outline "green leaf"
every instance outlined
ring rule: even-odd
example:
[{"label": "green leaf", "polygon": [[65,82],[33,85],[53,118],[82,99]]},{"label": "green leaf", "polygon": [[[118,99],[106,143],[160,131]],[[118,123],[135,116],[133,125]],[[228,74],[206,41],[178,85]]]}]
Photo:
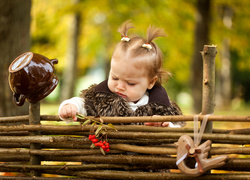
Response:
[{"label": "green leaf", "polygon": [[107,131],[102,131],[102,133],[101,131],[102,135],[106,135],[107,133]]},{"label": "green leaf", "polygon": [[91,148],[95,148],[95,144],[93,142],[90,147]]},{"label": "green leaf", "polygon": [[90,133],[93,133],[94,131],[94,127],[96,123],[94,122],[91,124]]},{"label": "green leaf", "polygon": [[90,119],[87,120],[82,123],[82,126],[89,124],[91,121]]},{"label": "green leaf", "polygon": [[95,132],[96,137],[97,136],[103,127],[102,125],[99,125],[96,131]]},{"label": "green leaf", "polygon": [[114,126],[113,124],[109,123],[108,126],[109,127],[117,131],[117,130]]},{"label": "green leaf", "polygon": [[100,149],[103,155],[106,155],[104,150],[100,147]]},{"label": "green leaf", "polygon": [[85,116],[81,114],[77,114],[76,117],[80,119],[85,119]]}]

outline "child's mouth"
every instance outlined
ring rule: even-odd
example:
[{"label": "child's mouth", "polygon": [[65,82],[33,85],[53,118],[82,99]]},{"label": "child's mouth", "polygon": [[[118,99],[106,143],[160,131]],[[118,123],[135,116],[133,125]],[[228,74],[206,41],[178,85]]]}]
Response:
[{"label": "child's mouth", "polygon": [[126,98],[127,96],[121,93],[117,92],[117,95],[121,96],[122,98]]}]

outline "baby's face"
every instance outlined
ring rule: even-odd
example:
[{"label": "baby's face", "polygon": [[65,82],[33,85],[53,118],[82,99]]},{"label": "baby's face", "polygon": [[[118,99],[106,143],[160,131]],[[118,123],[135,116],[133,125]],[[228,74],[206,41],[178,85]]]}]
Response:
[{"label": "baby's face", "polygon": [[154,86],[155,82],[154,80],[150,80],[147,75],[144,68],[139,69],[137,68],[132,64],[127,63],[127,62],[120,59],[116,60],[112,57],[111,66],[108,82],[108,86],[110,90],[123,98],[127,101],[130,102],[136,102],[142,98],[142,97],[145,93],[147,89],[151,89]]}]

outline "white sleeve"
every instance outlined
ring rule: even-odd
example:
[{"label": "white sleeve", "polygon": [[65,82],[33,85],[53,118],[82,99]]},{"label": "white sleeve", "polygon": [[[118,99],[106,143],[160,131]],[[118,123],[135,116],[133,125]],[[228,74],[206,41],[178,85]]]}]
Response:
[{"label": "white sleeve", "polygon": [[[63,101],[60,105],[58,109],[58,115],[60,111],[63,106],[67,104],[74,104],[77,108],[77,113],[81,114],[85,116],[87,116],[87,113],[85,108],[84,107],[85,103],[83,98],[77,97],[73,97],[73,98]],[[73,122],[73,120],[65,118],[60,117],[60,116],[59,114],[60,119],[61,119],[67,122]]]},{"label": "white sleeve", "polygon": [[178,124],[174,124],[171,122],[169,122],[169,126],[168,127],[174,128],[178,128],[183,127]]}]

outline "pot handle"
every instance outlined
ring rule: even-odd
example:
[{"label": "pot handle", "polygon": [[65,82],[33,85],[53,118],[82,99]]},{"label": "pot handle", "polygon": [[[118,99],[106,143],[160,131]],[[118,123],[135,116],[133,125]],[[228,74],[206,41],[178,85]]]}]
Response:
[{"label": "pot handle", "polygon": [[53,65],[56,64],[58,64],[58,60],[56,59],[52,59],[50,60]]},{"label": "pot handle", "polygon": [[26,97],[26,95],[21,94],[13,93],[13,98],[14,104],[16,104],[18,106],[22,106],[24,104]]}]

